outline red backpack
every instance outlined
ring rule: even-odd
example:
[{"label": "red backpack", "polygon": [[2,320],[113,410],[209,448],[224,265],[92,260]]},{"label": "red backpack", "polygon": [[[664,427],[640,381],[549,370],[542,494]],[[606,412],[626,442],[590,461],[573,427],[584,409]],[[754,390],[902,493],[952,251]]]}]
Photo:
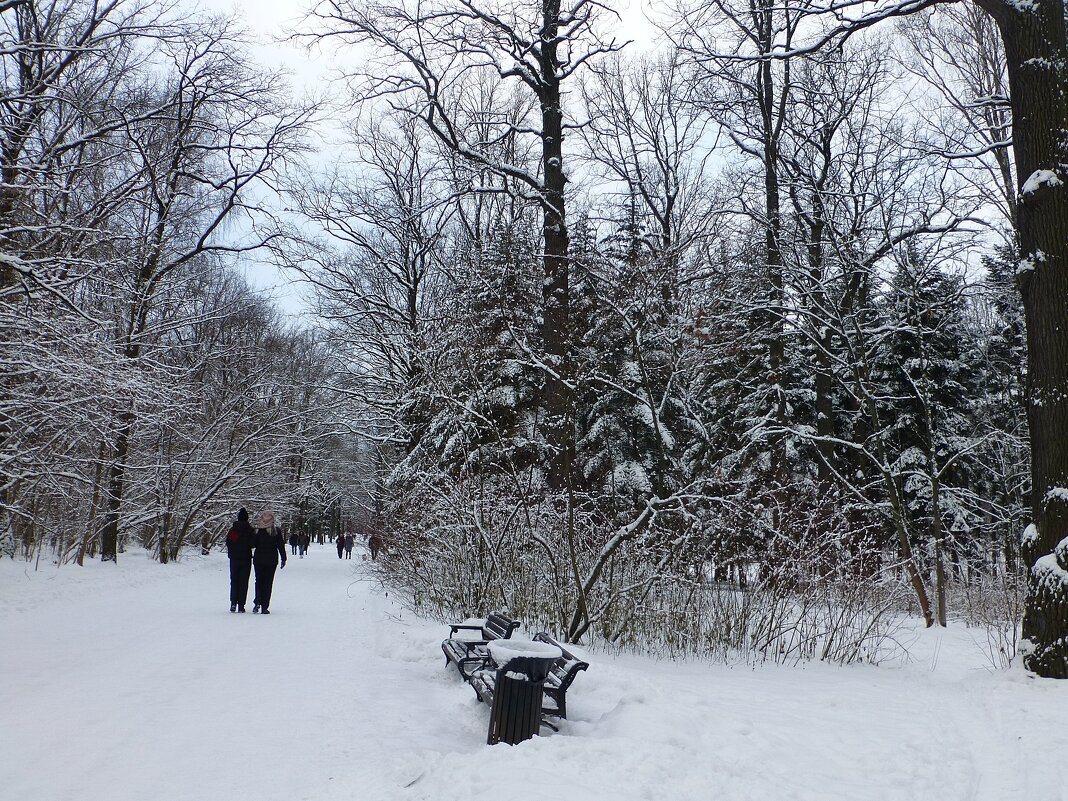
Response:
[{"label": "red backpack", "polygon": [[239,534],[235,528],[231,528],[227,535],[227,540],[230,542],[237,542],[239,538]]}]

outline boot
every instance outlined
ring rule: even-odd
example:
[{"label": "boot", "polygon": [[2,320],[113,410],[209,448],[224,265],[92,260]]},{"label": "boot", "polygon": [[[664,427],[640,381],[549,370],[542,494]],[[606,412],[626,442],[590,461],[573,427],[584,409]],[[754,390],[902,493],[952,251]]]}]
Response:
[{"label": "boot", "polygon": [[230,610],[228,610],[232,613],[236,612],[237,608],[237,604],[232,603],[230,606]]},{"label": "boot", "polygon": [[238,611],[240,613],[245,613],[246,609],[244,605],[240,605]]},{"label": "boot", "polygon": [[260,606],[258,603],[254,604],[253,613],[256,614],[260,612]]},{"label": "boot", "polygon": [[270,614],[269,610],[265,607],[264,609],[263,607],[262,613],[263,615],[267,615]]}]

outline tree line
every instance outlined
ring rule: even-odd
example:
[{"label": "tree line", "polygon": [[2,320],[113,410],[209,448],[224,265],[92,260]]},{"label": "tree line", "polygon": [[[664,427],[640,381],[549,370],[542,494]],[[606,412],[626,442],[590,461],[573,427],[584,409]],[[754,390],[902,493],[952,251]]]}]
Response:
[{"label": "tree line", "polygon": [[53,1],[4,3],[0,13],[0,68],[3,78],[0,138],[3,184],[0,199],[0,333],[3,389],[0,401],[0,547],[4,554],[81,561],[95,555],[114,561],[127,542],[141,543],[167,562],[189,543],[211,547],[241,503],[261,502],[292,518],[317,516],[351,496],[357,455],[329,376],[335,353],[318,334],[289,325],[268,300],[253,291],[239,268],[278,235],[265,200],[287,164],[301,149],[314,106],[295,103],[285,83],[247,60],[234,20],[179,15],[162,3]]},{"label": "tree line", "polygon": [[[588,635],[687,650],[747,649],[758,658],[877,659],[904,607],[933,624],[997,618],[1005,660],[1021,648],[1030,669],[1066,676],[1063,529],[1068,467],[1064,454],[1064,259],[1064,12],[1053,0],[1023,4],[684,2],[656,6],[663,46],[643,54],[611,34],[613,9],[593,1],[317,2],[296,35],[327,51],[343,73],[331,118],[347,135],[330,167],[300,159],[317,107],[293,101],[278,77],[250,68],[225,20],[182,20],[153,3],[12,0],[0,7],[6,33],[3,111],[3,295],[8,359],[2,508],[9,551],[74,521],[82,544],[112,558],[124,533],[170,543],[244,496],[283,497],[292,508],[346,502],[389,544],[381,576],[433,610],[473,611],[501,605],[572,640]],[[288,330],[231,270],[253,251],[266,252],[313,287],[317,326]],[[1015,628],[1026,587],[1023,641]]]}]

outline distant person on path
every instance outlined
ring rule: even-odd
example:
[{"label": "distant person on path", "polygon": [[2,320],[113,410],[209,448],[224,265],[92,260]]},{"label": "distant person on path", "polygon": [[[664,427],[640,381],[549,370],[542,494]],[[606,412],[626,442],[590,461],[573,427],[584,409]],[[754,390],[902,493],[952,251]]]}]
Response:
[{"label": "distant person on path", "polygon": [[368,542],[368,546],[372,560],[376,560],[378,554],[382,546],[382,542],[377,533],[373,532],[369,535]]},{"label": "distant person on path", "polygon": [[300,557],[302,559],[307,552],[310,545],[310,538],[308,534],[302,530],[298,532],[298,549]]},{"label": "distant person on path", "polygon": [[249,523],[248,514],[246,508],[240,508],[237,519],[227,534],[226,543],[230,569],[230,613],[239,612],[244,613],[253,558],[254,533]]},{"label": "distant person on path", "polygon": [[353,536],[350,532],[346,532],[344,540],[344,546],[346,555],[346,559],[351,559],[354,542]]},{"label": "distant person on path", "polygon": [[339,560],[340,558],[341,560],[344,548],[345,538],[343,534],[339,533],[336,540],[336,546]]},{"label": "distant person on path", "polygon": [[297,532],[293,531],[290,535],[288,540],[291,548],[291,554],[296,555],[298,551],[299,540]]},{"label": "distant person on path", "polygon": [[268,614],[276,568],[284,568],[286,563],[285,541],[280,531],[274,527],[274,514],[268,511],[260,513],[255,533],[255,550],[253,562],[255,569],[255,584],[254,613]]}]

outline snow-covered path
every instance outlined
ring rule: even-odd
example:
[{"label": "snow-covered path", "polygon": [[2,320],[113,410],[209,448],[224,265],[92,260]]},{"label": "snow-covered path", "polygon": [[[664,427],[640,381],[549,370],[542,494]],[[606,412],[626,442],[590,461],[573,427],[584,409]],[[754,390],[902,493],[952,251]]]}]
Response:
[{"label": "snow-covered path", "polygon": [[[11,799],[139,799],[352,799],[356,788],[379,798],[420,773],[410,749],[412,738],[446,742],[455,729],[454,711],[434,704],[451,696],[420,691],[427,680],[425,660],[412,661],[404,624],[389,625],[390,602],[354,579],[354,561],[338,560],[332,547],[314,547],[306,559],[293,558],[277,576],[270,617],[250,614],[239,615],[227,613],[227,565],[224,557],[165,567],[134,563],[137,585],[87,586],[84,599],[69,588],[59,603],[42,602],[32,613],[3,617],[0,641],[22,646],[2,649],[0,671],[12,690],[0,711],[0,754],[7,765],[20,766],[13,786],[6,770],[4,797]],[[67,567],[53,573],[59,583],[79,569]],[[128,571],[138,556],[130,556],[116,572]]]},{"label": "snow-covered path", "polygon": [[339,561],[330,546],[314,546],[308,559],[293,559],[276,580],[271,617],[228,614],[226,557],[190,557],[166,567],[129,554],[121,564],[55,568],[0,560],[0,798],[21,801],[275,801],[507,799],[517,801],[564,796],[581,801],[647,799],[740,801],[950,799],[1055,801],[1068,798],[1063,762],[1068,758],[1068,683],[1035,681],[1018,672],[988,673],[968,631],[925,634],[912,647],[917,660],[905,667],[734,668],[593,653],[590,672],[579,676],[568,699],[571,718],[560,733],[516,746],[484,746],[488,711],[443,663],[439,647],[444,628],[404,611],[361,575],[361,560]]}]

